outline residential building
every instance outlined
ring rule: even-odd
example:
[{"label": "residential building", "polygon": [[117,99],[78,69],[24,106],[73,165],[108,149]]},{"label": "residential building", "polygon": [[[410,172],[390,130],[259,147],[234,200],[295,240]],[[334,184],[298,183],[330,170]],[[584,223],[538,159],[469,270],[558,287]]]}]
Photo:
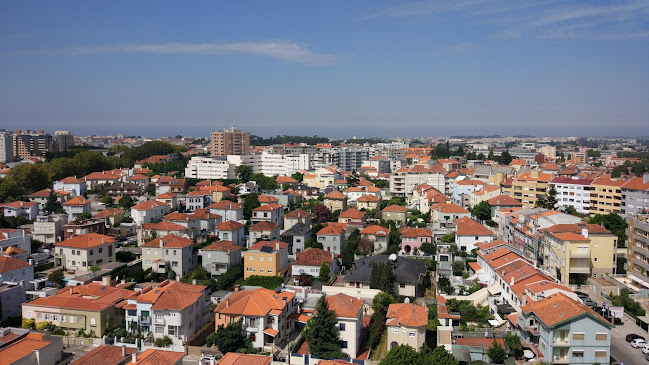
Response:
[{"label": "residential building", "polygon": [[217,184],[207,186],[201,186],[199,189],[202,191],[211,193],[211,198],[212,202],[219,202],[223,200],[229,199],[231,196],[231,189],[225,186]]},{"label": "residential building", "polygon": [[554,187],[557,192],[556,199],[558,200],[557,205],[564,208],[571,207],[575,208],[575,211],[582,214],[589,214],[590,210],[590,200],[591,184],[595,180],[572,177],[554,177],[549,183],[549,187]]},{"label": "residential building", "polygon": [[86,220],[76,221],[71,221],[63,225],[63,240],[66,240],[74,236],[93,233],[99,234],[103,235],[107,233],[106,231],[105,220],[101,219],[88,219]]},{"label": "residential building", "polygon": [[309,154],[275,154],[263,152],[262,153],[238,155],[228,155],[227,158],[228,163],[233,166],[246,165],[251,166],[254,173],[260,173],[269,176],[290,175],[300,171],[311,170],[311,160]]},{"label": "residential building", "polygon": [[427,184],[441,192],[445,191],[445,175],[447,172],[443,165],[439,164],[431,166],[424,164],[416,164],[414,165],[400,168],[390,175],[390,192],[392,195],[403,196],[410,195],[416,185]]},{"label": "residential building", "polygon": [[338,223],[342,223],[342,224],[354,226],[354,229],[359,228],[357,229],[361,229],[366,226],[367,219],[366,212],[358,210],[354,208],[351,208],[342,212],[338,217]]},{"label": "residential building", "polygon": [[16,258],[10,257],[15,248],[9,248],[0,258],[0,318],[6,321],[9,317],[21,314],[21,306],[25,299],[27,291],[34,289],[34,267],[27,262]]},{"label": "residential building", "polygon": [[340,293],[326,298],[329,309],[336,313],[336,322],[335,326],[339,329],[340,343],[341,351],[345,353],[351,358],[356,358],[361,348],[361,336],[363,324],[363,312],[364,300],[354,298],[345,294]]},{"label": "residential building", "polygon": [[371,211],[376,209],[379,210],[380,206],[381,197],[375,195],[367,194],[360,197],[356,200],[356,208],[360,210]]},{"label": "residential building", "polygon": [[140,185],[134,183],[128,182],[117,182],[119,183],[112,184],[106,187],[106,195],[107,195],[116,199],[115,203],[118,203],[120,198],[124,196],[129,196],[132,198],[136,198],[140,196],[143,189]]},{"label": "residential building", "polygon": [[372,195],[376,197],[381,197],[381,189],[374,186],[357,186],[355,187],[350,187],[344,190],[344,194],[348,197],[348,202],[356,202],[360,198],[367,195]]},{"label": "residential building", "polygon": [[122,314],[121,302],[135,293],[120,286],[110,286],[108,282],[110,278],[106,278],[103,282],[94,282],[84,285],[69,286],[60,290],[53,296],[38,298],[22,305],[22,318],[35,320],[37,323],[43,321],[49,322],[65,330],[76,332],[82,330],[87,334],[93,334],[99,337],[104,335],[111,320]]},{"label": "residential building", "polygon": [[169,213],[171,209],[170,205],[154,200],[148,200],[131,207],[131,215],[134,222],[137,226],[157,220],[161,220],[165,215]]},{"label": "residential building", "polygon": [[485,183],[479,180],[472,180],[466,179],[464,180],[457,180],[453,182],[452,189],[452,194],[451,196],[453,203],[457,204],[464,207],[470,207],[471,195],[475,192],[480,190],[487,186]]},{"label": "residential building", "polygon": [[297,311],[298,303],[294,292],[277,292],[263,288],[251,290],[241,290],[237,291],[219,303],[215,310],[215,330],[220,324],[225,326],[238,321],[242,321],[245,334],[251,341],[253,347],[267,351],[274,352],[279,344],[287,340],[290,332],[291,325],[288,318]]},{"label": "residential building", "polygon": [[296,253],[296,258],[291,265],[291,273],[294,278],[302,274],[306,274],[316,278],[318,278],[320,274],[320,270],[322,263],[326,263],[329,267],[329,278],[340,271],[338,262],[335,258],[333,253],[316,248],[310,247],[300,252]]},{"label": "residential building", "polygon": [[87,189],[90,190],[96,189],[100,185],[108,185],[115,184],[121,181],[126,177],[124,171],[117,169],[108,171],[94,172],[87,175],[82,178],[86,183]]},{"label": "residential building", "polygon": [[390,229],[388,229],[378,225],[372,225],[367,227],[366,227],[360,231],[361,238],[368,239],[374,243],[373,252],[377,253],[381,253],[388,249],[389,244],[390,234]]},{"label": "residential building", "polygon": [[344,251],[345,235],[345,230],[338,225],[329,224],[317,232],[317,241],[322,244],[323,250],[334,253],[339,256]]},{"label": "residential building", "polygon": [[14,158],[18,158],[25,159],[34,156],[39,152],[45,153],[49,152],[53,152],[53,143],[52,136],[42,130],[37,131],[29,130],[16,130],[14,134],[12,143],[13,147],[13,154]]},{"label": "residential building", "polygon": [[187,238],[169,234],[167,236],[156,238],[142,245],[142,268],[146,270],[151,267],[154,273],[161,274],[167,274],[170,269],[174,271],[178,277],[183,277],[193,269],[197,263],[197,259],[193,252],[193,241]]},{"label": "residential building", "polygon": [[181,179],[168,176],[158,178],[155,183],[156,189],[156,195],[160,195],[169,192],[180,194],[185,194],[187,191],[187,184],[185,179]]},{"label": "residential building", "polygon": [[487,200],[491,207],[491,216],[494,217],[496,212],[502,209],[509,209],[522,208],[523,204],[517,200],[508,195],[500,195]]},{"label": "residential building", "polygon": [[137,231],[138,246],[140,246],[149,241],[154,237],[163,237],[171,234],[186,238],[190,238],[190,231],[187,226],[172,222],[166,221],[162,221],[157,223],[143,223]]},{"label": "residential building", "polygon": [[637,177],[630,179],[627,183],[622,186],[622,201],[621,214],[634,215],[644,212],[649,212],[649,173],[645,173],[642,177]]},{"label": "residential building", "polygon": [[275,224],[281,228],[284,222],[284,207],[278,204],[266,204],[268,205],[263,205],[252,210],[251,223],[264,222],[271,222]]},{"label": "residential building", "polygon": [[13,162],[14,158],[13,139],[12,135],[8,131],[4,130],[0,130],[0,163]]},{"label": "residential building", "polygon": [[501,186],[503,194],[508,195],[528,207],[535,207],[539,197],[547,195],[548,191],[548,184],[553,177],[553,174],[543,173],[536,171],[526,172],[521,174],[516,178],[511,181],[511,185],[503,184]]},{"label": "residential building", "polygon": [[[42,190],[38,191],[26,196],[30,202],[38,203],[39,207],[39,210],[43,210],[48,200],[50,195],[51,189],[47,188]],[[55,191],[55,195],[56,199],[59,203],[63,203],[67,201],[71,198],[71,193],[64,191]]]},{"label": "residential building", "polygon": [[39,213],[39,204],[34,202],[15,201],[1,205],[4,211],[4,217],[9,218],[21,216],[30,221],[35,220]]},{"label": "residential building", "polygon": [[395,205],[391,205],[384,208],[381,212],[381,216],[383,220],[390,221],[394,221],[398,227],[399,226],[406,225],[407,219],[407,214],[408,210],[406,207]]},{"label": "residential building", "polygon": [[232,268],[232,267],[242,263],[241,247],[231,241],[218,241],[207,246],[199,250],[199,254],[202,258],[202,266],[208,270],[213,278],[217,278]]},{"label": "residential building", "polygon": [[338,210],[343,211],[347,210],[347,206],[348,200],[347,196],[343,193],[336,190],[334,190],[324,196],[323,204],[332,212]]},{"label": "residential building", "polygon": [[288,243],[289,256],[292,258],[299,253],[304,250],[305,243],[309,238],[313,238],[314,234],[311,226],[301,223],[297,223],[287,230],[281,233],[280,237],[281,241]]},{"label": "residential building", "polygon": [[38,215],[33,225],[32,235],[33,239],[49,244],[53,244],[62,240],[63,238],[63,227],[68,221],[68,216],[65,214],[54,214],[50,215]]},{"label": "residential building", "polygon": [[222,157],[230,155],[248,155],[250,152],[250,132],[243,132],[233,127],[231,128],[225,129],[210,133],[210,150],[211,156],[217,156]]},{"label": "residential building", "polygon": [[622,187],[627,183],[627,179],[620,178],[618,179],[613,179],[607,175],[603,175],[594,180],[591,186],[590,208],[589,212],[592,214],[596,214],[621,213],[622,207]]},{"label": "residential building", "polygon": [[137,173],[136,174],[126,179],[126,182],[138,185],[142,191],[149,187],[150,182],[150,178],[148,176]]},{"label": "residential building", "polygon": [[468,217],[464,217],[456,220],[455,242],[460,250],[469,252],[475,248],[475,244],[479,242],[487,243],[496,239],[496,234],[483,225]]},{"label": "residential building", "polygon": [[390,349],[402,345],[406,345],[418,349],[425,343],[426,329],[428,322],[428,308],[424,306],[408,303],[396,303],[389,305],[386,317],[385,329],[387,332],[387,342]]},{"label": "residential building", "polygon": [[0,249],[4,252],[9,248],[18,248],[22,252],[31,253],[31,236],[26,230],[22,229],[0,229]]},{"label": "residential building", "polygon": [[87,185],[85,179],[79,179],[75,177],[67,177],[61,180],[54,182],[53,189],[56,191],[66,191],[70,192],[74,196],[83,196],[87,189]]},{"label": "residential building", "polygon": [[74,146],[74,136],[68,131],[55,131],[53,139],[53,152],[62,152]]},{"label": "residential building", "polygon": [[159,202],[164,203],[170,206],[170,210],[175,210],[179,207],[177,195],[176,193],[167,192],[156,196],[155,200]]},{"label": "residential building", "polygon": [[183,365],[183,359],[186,355],[185,352],[168,351],[164,350],[158,350],[150,348],[139,354],[136,352],[132,354],[132,359],[130,363],[132,365],[149,365],[153,364],[158,365]]},{"label": "residential building", "polygon": [[77,219],[80,216],[85,213],[91,214],[91,201],[80,196],[77,196],[62,204],[63,208],[68,215],[68,221],[72,221]]},{"label": "residential building", "polygon": [[132,354],[136,352],[137,348],[121,346],[101,345],[70,363],[70,365],[93,365],[97,364],[112,365],[121,365],[129,363],[132,358]]},{"label": "residential building", "polygon": [[359,258],[352,269],[348,270],[344,277],[345,287],[370,289],[370,278],[373,264],[390,263],[393,267],[393,273],[395,277],[394,284],[394,290],[397,295],[408,296],[421,296],[425,290],[429,282],[427,267],[423,261],[409,258],[384,255],[377,255]]},{"label": "residential building", "polygon": [[494,197],[499,196],[501,192],[499,185],[486,185],[481,189],[473,192],[469,194],[469,207],[473,208],[477,205],[483,201],[486,201]]},{"label": "residential building", "polygon": [[403,227],[400,231],[401,236],[402,240],[401,245],[401,252],[408,255],[413,253],[416,248],[420,255],[424,253],[421,250],[421,245],[424,243],[433,243],[433,233],[431,230],[424,228],[419,228]]},{"label": "residential building", "polygon": [[154,338],[170,337],[176,346],[181,346],[210,320],[209,306],[210,302],[206,286],[187,284],[176,281],[165,280],[154,286],[150,286],[127,298],[127,304],[123,307],[126,311],[125,319],[126,323],[126,328],[130,333],[134,333],[140,328],[144,333],[151,332]]},{"label": "residential building", "polygon": [[185,169],[185,178],[202,179],[228,179],[235,178],[235,173],[234,171],[235,165],[230,163],[225,156],[221,157],[192,156]]},{"label": "residential building", "polygon": [[284,228],[288,229],[299,223],[304,224],[310,226],[311,224],[311,213],[302,209],[298,208],[284,215]]},{"label": "residential building", "polygon": [[113,237],[92,233],[71,237],[55,244],[55,265],[60,266],[67,270],[76,270],[89,271],[91,267],[115,261],[115,241]]},{"label": "residential building", "polygon": [[260,240],[265,241],[269,241],[278,240],[280,237],[280,229],[275,223],[266,221],[262,221],[250,226],[249,231],[249,240],[248,245],[249,247],[253,245]]},{"label": "residential building", "polygon": [[207,191],[200,190],[196,190],[187,194],[185,200],[185,204],[187,211],[193,211],[197,209],[202,209],[207,207],[212,204],[212,193]]},{"label": "residential building", "polygon": [[431,211],[431,218],[430,218],[434,232],[439,235],[443,235],[454,231],[456,227],[456,221],[460,218],[469,217],[472,215],[465,208],[453,203],[440,203],[430,207]]},{"label": "residential building", "polygon": [[31,365],[35,364],[42,365],[52,365],[59,364],[63,359],[63,342],[61,337],[42,333],[30,332],[26,336],[19,340],[9,344],[4,347],[0,348],[0,360],[2,364],[23,365]]},{"label": "residential building", "polygon": [[221,216],[223,221],[235,221],[239,222],[243,220],[243,205],[238,203],[226,200],[225,200],[214,203],[207,207],[211,213]]},{"label": "residential building", "polygon": [[516,318],[517,326],[520,330],[522,340],[535,345],[546,360],[556,364],[592,364],[596,362],[609,365],[611,340],[611,331],[612,325],[588,307],[570,298],[563,293],[556,293],[538,301],[531,302],[521,307],[521,311]]},{"label": "residential building", "polygon": [[95,219],[103,219],[106,226],[116,227],[120,225],[124,217],[125,211],[121,209],[115,208],[107,208],[96,213],[92,218]]},{"label": "residential building", "polygon": [[216,228],[218,232],[218,237],[222,240],[227,241],[231,241],[236,244],[243,247],[246,246],[245,235],[245,230],[244,225],[238,222],[229,220],[231,221],[226,221],[217,223]]},{"label": "residential building", "polygon": [[641,288],[649,289],[649,223],[646,216],[627,217],[628,227],[627,257],[628,259],[626,267],[627,271],[627,279],[637,286]]},{"label": "residential building", "polygon": [[281,241],[261,241],[249,247],[244,253],[244,279],[254,275],[265,276],[284,276],[289,268],[288,255],[288,244]]},{"label": "residential building", "polygon": [[219,360],[218,364],[223,365],[248,365],[252,364],[257,365],[270,365],[273,360],[271,356],[248,354],[236,353],[232,352],[228,352]]}]

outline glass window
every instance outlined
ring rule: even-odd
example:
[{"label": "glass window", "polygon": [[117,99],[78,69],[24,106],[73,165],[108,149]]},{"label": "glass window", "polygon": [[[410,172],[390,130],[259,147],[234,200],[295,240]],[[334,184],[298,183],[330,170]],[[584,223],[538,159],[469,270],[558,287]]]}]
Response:
[{"label": "glass window", "polygon": [[573,340],[584,340],[584,338],[585,334],[583,333],[573,333]]},{"label": "glass window", "polygon": [[606,333],[597,333],[596,336],[596,340],[600,340],[604,341],[607,340],[608,337]]}]

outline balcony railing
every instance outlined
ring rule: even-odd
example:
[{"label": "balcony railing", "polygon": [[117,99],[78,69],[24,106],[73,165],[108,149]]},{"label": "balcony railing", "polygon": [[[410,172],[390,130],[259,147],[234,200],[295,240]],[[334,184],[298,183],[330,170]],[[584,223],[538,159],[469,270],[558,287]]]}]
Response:
[{"label": "balcony railing", "polygon": [[150,324],[151,322],[151,317],[146,316],[140,316],[139,318],[139,322],[142,324]]},{"label": "balcony railing", "polygon": [[569,358],[567,356],[563,356],[563,357],[555,355],[554,357],[553,355],[553,363],[556,364],[569,364],[570,362]]},{"label": "balcony railing", "polygon": [[165,323],[165,319],[163,318],[155,318],[154,321],[155,324],[164,325]]},{"label": "balcony railing", "polygon": [[572,251],[574,252],[570,252],[570,258],[590,258],[590,253],[589,251],[583,252],[585,251],[578,252],[580,251]]},{"label": "balcony railing", "polygon": [[553,346],[558,347],[569,347],[570,345],[570,343],[568,338],[555,338],[553,344]]}]

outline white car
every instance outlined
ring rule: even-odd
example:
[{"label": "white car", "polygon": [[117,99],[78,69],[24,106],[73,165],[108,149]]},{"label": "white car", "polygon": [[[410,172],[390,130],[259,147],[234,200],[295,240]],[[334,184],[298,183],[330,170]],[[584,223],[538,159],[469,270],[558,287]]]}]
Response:
[{"label": "white car", "polygon": [[643,348],[642,346],[642,352],[645,354],[649,354],[649,344],[645,344]]},{"label": "white car", "polygon": [[647,343],[644,339],[636,338],[631,342],[631,346],[635,348],[644,348]]}]

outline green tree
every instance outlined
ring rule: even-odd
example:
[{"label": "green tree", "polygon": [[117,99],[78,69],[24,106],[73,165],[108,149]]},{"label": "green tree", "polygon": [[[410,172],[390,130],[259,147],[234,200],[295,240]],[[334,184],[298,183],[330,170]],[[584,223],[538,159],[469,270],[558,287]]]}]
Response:
[{"label": "green tree", "polygon": [[491,347],[487,350],[487,354],[489,357],[492,363],[499,364],[503,364],[507,356],[507,354],[504,348],[495,340],[494,340]]},{"label": "green tree", "polygon": [[456,233],[450,232],[441,237],[440,240],[445,243],[451,243],[455,242],[455,234]]},{"label": "green tree", "polygon": [[391,349],[379,364],[380,365],[391,365],[414,364],[419,364],[421,361],[419,353],[411,347],[407,345],[400,345]]},{"label": "green tree", "polygon": [[44,211],[49,213],[53,213],[62,208],[62,207],[58,200],[54,191],[54,189],[50,189],[49,195],[44,207]]},{"label": "green tree", "polygon": [[177,275],[175,271],[174,270],[170,268],[167,272],[166,277],[171,280],[176,280]]},{"label": "green tree", "polygon": [[118,203],[120,206],[121,207],[126,210],[130,209],[134,204],[134,202],[132,198],[128,195],[125,195],[121,197]]},{"label": "green tree", "polygon": [[113,198],[111,196],[105,195],[100,200],[101,203],[107,205],[109,205],[113,203]]},{"label": "green tree", "polygon": [[489,203],[485,200],[486,201],[482,201],[473,207],[472,213],[476,218],[482,221],[485,221],[491,219],[491,207]]},{"label": "green tree", "polygon": [[318,280],[319,280],[323,282],[327,282],[329,279],[330,269],[326,262],[323,261],[321,265]]},{"label": "green tree", "polygon": [[218,326],[217,330],[211,341],[218,349],[221,353],[234,352],[238,352],[243,349],[252,349],[251,341],[244,334],[242,321],[240,320],[225,326],[222,324]]},{"label": "green tree", "polygon": [[61,269],[59,269],[52,271],[48,276],[48,281],[55,284],[56,285],[60,288],[66,287],[65,286],[64,275]]},{"label": "green tree", "polygon": [[438,290],[447,294],[452,294],[454,291],[454,289],[449,278],[443,275],[441,275],[438,280]]},{"label": "green tree", "polygon": [[392,271],[392,265],[388,262],[383,263],[373,263],[370,278],[370,288],[374,289],[378,289],[386,293],[393,295],[394,294],[394,283],[395,279],[394,275]]},{"label": "green tree", "polygon": [[436,253],[436,248],[434,244],[430,242],[425,242],[421,244],[420,249],[425,255],[435,255]]},{"label": "green tree", "polygon": [[628,168],[624,166],[617,166],[613,168],[611,172],[611,177],[614,178],[618,178],[624,175],[628,174]]},{"label": "green tree", "polygon": [[311,237],[309,237],[305,242],[305,249],[310,247],[315,248],[323,249],[323,246],[321,242],[319,242],[313,238]]},{"label": "green tree", "polygon": [[505,345],[508,353],[518,360],[523,354],[522,344],[521,343],[520,338],[517,333],[512,332],[508,332],[504,338]]},{"label": "green tree", "polygon": [[258,195],[254,193],[251,193],[247,195],[246,196],[243,202],[244,214],[244,218],[248,219],[252,216],[252,210],[260,206],[261,206],[258,199]]},{"label": "green tree", "polygon": [[141,283],[145,281],[145,274],[144,270],[140,267],[136,267],[133,272],[133,278],[137,283]]},{"label": "green tree", "polygon": [[376,294],[374,298],[373,299],[372,307],[374,311],[376,311],[383,310],[387,312],[387,310],[390,304],[397,303],[397,301],[395,297],[394,296],[384,292],[379,292],[381,293]]},{"label": "green tree", "polygon": [[253,169],[252,166],[246,165],[240,165],[235,167],[235,173],[238,179],[245,183],[246,182],[250,181],[250,179],[253,173]]},{"label": "green tree", "polygon": [[455,276],[460,276],[464,273],[465,269],[465,265],[464,261],[453,261],[453,262],[451,265],[454,277]]},{"label": "green tree", "polygon": [[509,165],[511,162],[513,158],[510,154],[508,150],[506,150],[500,155],[499,159],[499,163],[505,165]]},{"label": "green tree", "polygon": [[302,181],[303,181],[304,174],[299,172],[296,172],[291,175],[292,178],[301,182]]},{"label": "green tree", "polygon": [[625,243],[627,239],[627,231],[628,225],[624,218],[619,215],[615,213],[610,213],[605,215],[601,214],[597,214],[588,220],[588,223],[602,225],[611,232],[618,237],[618,247],[625,247]]},{"label": "green tree", "polygon": [[329,309],[325,294],[322,295],[318,303],[316,309],[316,314],[308,321],[304,330],[304,335],[309,347],[310,354],[323,358],[341,358],[348,357],[341,352],[340,343],[339,330],[336,324],[336,313]]}]

